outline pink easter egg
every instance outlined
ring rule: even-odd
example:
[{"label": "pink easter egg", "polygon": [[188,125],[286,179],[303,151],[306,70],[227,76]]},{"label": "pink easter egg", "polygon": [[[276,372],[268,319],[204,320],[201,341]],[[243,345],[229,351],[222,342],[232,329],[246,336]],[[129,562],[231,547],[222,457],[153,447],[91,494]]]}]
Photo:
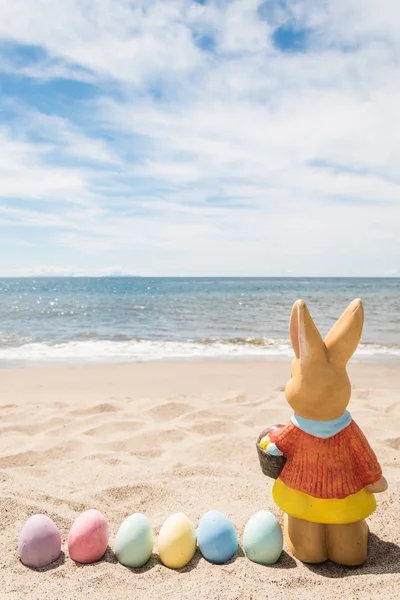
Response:
[{"label": "pink easter egg", "polygon": [[42,514],[37,514],[30,517],[24,525],[20,533],[18,546],[21,562],[25,565],[32,568],[41,568],[46,566],[57,560],[61,553],[61,535],[55,523],[48,517]]},{"label": "pink easter egg", "polygon": [[100,560],[105,553],[107,548],[109,537],[109,529],[108,524],[103,515],[97,510],[92,509],[83,513],[76,519],[71,528],[68,539],[68,549],[71,559],[77,562],[87,564]]}]

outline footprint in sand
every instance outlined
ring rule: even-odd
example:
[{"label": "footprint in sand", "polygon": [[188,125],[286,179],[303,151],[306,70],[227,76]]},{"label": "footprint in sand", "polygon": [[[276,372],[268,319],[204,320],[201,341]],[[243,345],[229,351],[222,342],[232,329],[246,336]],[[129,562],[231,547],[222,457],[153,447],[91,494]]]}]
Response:
[{"label": "footprint in sand", "polygon": [[285,385],[280,385],[282,386],[279,386],[276,388],[275,389],[276,392],[280,392],[281,393],[285,391]]},{"label": "footprint in sand", "polygon": [[84,432],[84,435],[103,438],[104,439],[107,435],[119,434],[122,432],[133,432],[143,428],[145,424],[141,421],[111,421],[90,429]]},{"label": "footprint in sand", "polygon": [[398,408],[400,403],[399,401],[395,401],[397,402],[392,403],[387,407],[384,410],[385,413],[391,413],[397,411]]},{"label": "footprint in sand", "polygon": [[49,431],[55,427],[61,427],[69,421],[67,419],[59,418],[55,418],[47,421],[42,421],[42,422],[29,425],[8,425],[0,428],[0,433],[21,433],[30,436],[32,436]]},{"label": "footprint in sand", "polygon": [[4,456],[0,458],[0,468],[32,467],[53,461],[62,460],[72,455],[81,448],[81,444],[75,440],[75,441],[61,446],[55,447],[43,452],[39,452],[30,450],[12,455]]},{"label": "footprint in sand", "polygon": [[69,415],[80,416],[84,416],[105,413],[109,413],[118,412],[119,408],[110,403],[103,403],[92,406],[86,409],[81,409],[70,411]]},{"label": "footprint in sand", "polygon": [[[207,410],[198,410],[194,411],[184,415],[183,418],[184,421],[188,420],[190,422],[204,420],[211,420],[215,418],[215,413]],[[226,409],[227,411],[230,409]]]},{"label": "footprint in sand", "polygon": [[354,398],[361,400],[365,400],[369,398],[370,396],[370,390],[366,389],[360,389],[362,390],[358,390],[354,395]]},{"label": "footprint in sand", "polygon": [[226,478],[229,473],[229,477],[233,477],[237,478],[240,477],[240,474],[234,472],[230,472],[226,467],[224,468],[216,466],[211,467],[207,465],[196,465],[186,466],[178,464],[173,467],[172,473],[174,477],[184,478],[188,477],[204,478],[208,478],[221,477]]},{"label": "footprint in sand", "polygon": [[228,404],[245,404],[247,400],[246,395],[243,393],[233,393],[229,395],[223,400],[223,403]]},{"label": "footprint in sand", "polygon": [[171,443],[178,443],[184,440],[188,435],[188,433],[182,430],[174,429],[168,429],[170,430],[153,431],[153,442],[163,445]]},{"label": "footprint in sand", "polygon": [[396,450],[400,450],[400,437],[396,437],[394,438],[389,438],[383,441],[382,443],[389,447],[394,449]]},{"label": "footprint in sand", "polygon": [[66,507],[78,513],[82,512],[86,510],[86,504],[78,502],[65,498],[66,499],[55,497],[57,496],[51,496],[47,494],[37,494],[35,500],[41,504],[45,503],[49,503],[54,506],[59,507],[65,508]]},{"label": "footprint in sand", "polygon": [[155,449],[143,450],[138,450],[129,452],[129,456],[146,459],[152,459],[161,457],[164,453],[163,449],[159,448],[153,448]]},{"label": "footprint in sand", "polygon": [[209,436],[212,435],[227,434],[231,434],[235,432],[237,428],[234,423],[228,421],[216,420],[206,422],[193,425],[191,428],[192,431],[200,434]]},{"label": "footprint in sand", "polygon": [[153,503],[157,495],[163,494],[162,490],[160,491],[157,485],[138,484],[134,485],[117,486],[108,488],[101,493],[101,496],[108,500],[114,501],[118,503],[124,500],[128,500],[135,506],[152,501]]},{"label": "footprint in sand", "polygon": [[156,422],[165,421],[169,421],[177,418],[185,414],[192,409],[188,404],[173,402],[169,402],[157,406],[146,411],[148,415],[152,417]]}]

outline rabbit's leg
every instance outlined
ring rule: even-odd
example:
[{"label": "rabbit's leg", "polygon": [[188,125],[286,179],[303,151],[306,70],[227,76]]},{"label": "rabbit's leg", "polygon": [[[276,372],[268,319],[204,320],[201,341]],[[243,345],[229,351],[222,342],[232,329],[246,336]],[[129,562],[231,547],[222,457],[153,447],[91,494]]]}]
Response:
[{"label": "rabbit's leg", "polygon": [[369,528],[365,520],[353,523],[338,525],[328,525],[327,529],[328,551],[329,559],[338,564],[349,566],[357,566],[363,564],[367,557]]},{"label": "rabbit's leg", "polygon": [[322,524],[314,523],[292,517],[285,514],[284,519],[284,529],[286,541],[292,554],[301,561],[307,563],[320,563],[326,561],[328,557],[326,535],[326,526]]}]

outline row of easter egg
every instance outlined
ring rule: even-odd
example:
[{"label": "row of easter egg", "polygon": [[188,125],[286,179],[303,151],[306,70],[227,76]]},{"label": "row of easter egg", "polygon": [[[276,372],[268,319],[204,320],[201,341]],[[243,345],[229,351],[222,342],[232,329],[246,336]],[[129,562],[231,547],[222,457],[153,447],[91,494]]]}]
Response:
[{"label": "row of easter egg", "polygon": [[[157,543],[159,558],[164,565],[173,569],[182,568],[190,562],[198,548],[205,559],[214,564],[224,564],[236,554],[239,545],[236,529],[228,517],[221,512],[213,510],[206,513],[200,521],[197,530],[189,518],[183,513],[175,513],[165,521],[159,532]],[[22,529],[19,538],[19,553],[22,563],[32,568],[42,568],[57,560],[61,553],[61,535],[55,523],[47,516],[38,514],[29,518]],[[103,515],[98,510],[88,510],[80,515],[72,525],[68,538],[68,550],[70,558],[76,562],[86,564],[96,562],[102,558],[107,550],[109,539],[109,526]],[[251,561],[266,565],[274,564],[280,557],[283,546],[283,537],[281,528],[275,516],[270,511],[259,511],[250,518],[245,527],[242,540],[245,554]],[[148,518],[139,512],[128,517],[121,525],[116,535],[114,548],[115,556],[120,563],[131,568],[139,568],[145,565],[152,555],[155,541],[153,528]]]}]

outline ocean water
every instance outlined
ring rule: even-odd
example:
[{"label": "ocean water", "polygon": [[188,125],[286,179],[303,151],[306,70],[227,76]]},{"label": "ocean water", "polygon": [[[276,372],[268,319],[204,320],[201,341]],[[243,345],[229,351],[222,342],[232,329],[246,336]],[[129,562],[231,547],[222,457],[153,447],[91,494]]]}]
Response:
[{"label": "ocean water", "polygon": [[168,359],[259,357],[288,357],[293,355],[288,338],[288,324],[292,305],[298,297],[305,300],[321,333],[325,335],[352,299],[361,296],[365,307],[365,323],[363,336],[355,358],[400,357],[400,278],[381,279],[265,278],[256,279],[234,278],[113,278],[36,278],[0,279],[0,365],[66,362],[123,362]]}]

